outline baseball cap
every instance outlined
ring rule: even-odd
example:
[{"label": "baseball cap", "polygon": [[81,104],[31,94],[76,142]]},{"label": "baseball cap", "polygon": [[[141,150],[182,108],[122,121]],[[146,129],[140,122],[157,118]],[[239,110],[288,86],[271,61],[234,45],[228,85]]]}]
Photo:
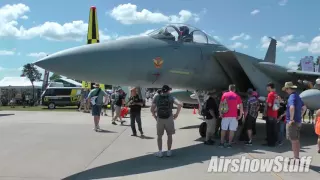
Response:
[{"label": "baseball cap", "polygon": [[173,89],[171,88],[167,85],[164,85],[162,88],[162,92],[167,92]]},{"label": "baseball cap", "polygon": [[254,92],[252,88],[249,88],[247,91],[248,94],[250,95]]}]

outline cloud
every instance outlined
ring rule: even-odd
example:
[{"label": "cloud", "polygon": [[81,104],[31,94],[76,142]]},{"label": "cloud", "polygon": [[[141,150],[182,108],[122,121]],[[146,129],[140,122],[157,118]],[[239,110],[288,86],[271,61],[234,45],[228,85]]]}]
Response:
[{"label": "cloud", "polygon": [[115,39],[118,39],[116,40],[121,39],[126,39],[135,37],[144,36],[145,36],[150,33],[154,31],[154,29],[150,29],[152,30],[148,30],[144,32],[137,35],[133,35],[121,36],[116,35]]},{"label": "cloud", "polygon": [[27,20],[28,18],[29,17],[25,15],[20,18],[22,19]]},{"label": "cloud", "polygon": [[288,45],[284,48],[285,53],[286,52],[297,52],[303,50],[308,49],[309,45],[308,43],[299,42],[294,44]]},{"label": "cloud", "polygon": [[287,57],[291,60],[295,60],[297,58],[295,56],[294,56]]},{"label": "cloud", "polygon": [[298,63],[294,61],[290,61],[287,66],[289,69],[297,70],[298,68]]},{"label": "cloud", "polygon": [[[16,68],[10,68],[0,67],[0,80],[5,77],[18,77],[22,74],[23,66],[22,67]],[[41,68],[36,66],[36,67],[41,74],[43,79],[44,75],[45,70]]]},{"label": "cloud", "polygon": [[15,54],[15,52],[13,51],[4,50],[0,50],[0,56],[10,56]]},{"label": "cloud", "polygon": [[240,49],[240,48],[244,49],[248,48],[248,46],[240,42],[236,42],[229,46],[231,49]]},{"label": "cloud", "polygon": [[129,3],[125,4],[121,4],[111,10],[111,12],[109,13],[111,17],[118,21],[119,21],[123,24],[129,25],[130,24],[135,24],[156,23],[184,23],[190,20],[190,19],[194,19],[196,21],[200,20],[199,15],[198,15],[186,10],[182,10],[177,14],[179,15],[166,15],[159,12],[152,12],[146,9],[143,9],[140,11],[137,10],[137,6],[133,4]]},{"label": "cloud", "polygon": [[281,6],[285,6],[288,2],[288,0],[280,0],[278,4]]},{"label": "cloud", "polygon": [[255,15],[261,12],[259,11],[261,10],[256,9],[252,11],[251,14],[251,15]]},{"label": "cloud", "polygon": [[[265,36],[263,36],[260,41],[261,41],[261,48],[268,48],[271,40],[270,39],[269,37]],[[277,41],[277,47],[284,47],[285,45],[283,42],[279,41]],[[273,38],[275,38],[274,36]]]},{"label": "cloud", "polygon": [[246,40],[252,39],[251,38],[251,36],[244,33],[239,34],[241,35],[234,36],[231,38],[229,39],[234,41],[235,40],[241,39]]},{"label": "cloud", "polygon": [[22,69],[20,68],[10,68],[0,67],[0,81],[1,79],[1,78],[6,77],[16,77],[21,75],[22,73]]},{"label": "cloud", "polygon": [[308,49],[308,51],[314,54],[320,54],[320,36],[315,36],[317,37],[313,38]]},{"label": "cloud", "polygon": [[[36,38],[36,37],[45,39],[49,40],[62,41],[81,41],[85,39],[87,32],[88,24],[81,20],[74,21],[65,23],[64,24],[60,24],[56,22],[45,22],[36,26],[30,28],[26,28],[23,26],[19,26],[18,19],[27,19],[26,13],[30,12],[30,8],[24,4],[19,4],[7,5],[0,7],[0,36],[12,37],[20,39],[27,39]],[[111,38],[107,35],[105,35],[101,30],[100,35],[101,39],[105,40],[109,40]]]},{"label": "cloud", "polygon": [[287,35],[280,37],[280,40],[283,42],[287,42],[293,39],[294,39],[294,35]]},{"label": "cloud", "polygon": [[39,52],[37,53],[31,53],[27,54],[27,56],[34,57],[39,58],[37,59],[43,58],[48,55],[47,53],[43,52]]}]

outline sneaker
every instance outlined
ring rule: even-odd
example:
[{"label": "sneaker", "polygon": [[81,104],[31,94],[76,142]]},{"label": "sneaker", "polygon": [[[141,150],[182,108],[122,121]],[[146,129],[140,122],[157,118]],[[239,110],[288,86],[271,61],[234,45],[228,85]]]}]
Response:
[{"label": "sneaker", "polygon": [[143,136],[144,135],[143,131],[140,131],[140,135]]},{"label": "sneaker", "polygon": [[171,157],[172,155],[172,151],[170,150],[169,149],[166,153],[167,158],[168,157]]},{"label": "sneaker", "polygon": [[133,134],[130,136],[137,136],[137,134]]},{"label": "sneaker", "polygon": [[99,124],[96,128],[97,133],[98,132],[102,132],[101,131]]},{"label": "sneaker", "polygon": [[226,148],[232,148],[232,146],[229,142],[226,146]]},{"label": "sneaker", "polygon": [[220,143],[219,146],[220,148],[224,148],[226,146],[222,143]]},{"label": "sneaker", "polygon": [[159,151],[155,153],[155,156],[158,157],[163,157],[163,155],[162,151]]},{"label": "sneaker", "polygon": [[318,151],[319,155],[320,153],[320,148]]},{"label": "sneaker", "polygon": [[252,141],[247,141],[245,144],[245,145],[252,146]]},{"label": "sneaker", "polygon": [[279,146],[283,145],[283,143],[284,142],[280,141],[278,143]]},{"label": "sneaker", "polygon": [[117,123],[113,121],[112,123],[113,125],[117,125]]},{"label": "sneaker", "polygon": [[204,144],[207,145],[214,145],[215,142],[211,140],[207,140],[209,141],[205,141]]}]

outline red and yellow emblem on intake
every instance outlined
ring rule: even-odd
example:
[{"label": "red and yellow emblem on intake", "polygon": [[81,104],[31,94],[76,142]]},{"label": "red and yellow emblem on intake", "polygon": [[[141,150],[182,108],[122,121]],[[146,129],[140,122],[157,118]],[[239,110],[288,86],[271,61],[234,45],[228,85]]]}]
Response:
[{"label": "red and yellow emblem on intake", "polygon": [[155,57],[157,58],[153,59],[155,67],[156,68],[161,68],[163,63],[163,61],[161,57]]}]

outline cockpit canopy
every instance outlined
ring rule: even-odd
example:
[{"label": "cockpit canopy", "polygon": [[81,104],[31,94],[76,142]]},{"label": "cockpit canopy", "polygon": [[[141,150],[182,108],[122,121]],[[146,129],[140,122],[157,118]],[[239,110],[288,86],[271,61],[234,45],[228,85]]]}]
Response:
[{"label": "cockpit canopy", "polygon": [[183,24],[169,24],[164,27],[154,31],[149,34],[148,35],[154,38],[159,39],[165,39],[175,41],[189,42],[205,44],[214,44],[221,45],[220,43],[210,36],[201,30],[189,25]]}]

